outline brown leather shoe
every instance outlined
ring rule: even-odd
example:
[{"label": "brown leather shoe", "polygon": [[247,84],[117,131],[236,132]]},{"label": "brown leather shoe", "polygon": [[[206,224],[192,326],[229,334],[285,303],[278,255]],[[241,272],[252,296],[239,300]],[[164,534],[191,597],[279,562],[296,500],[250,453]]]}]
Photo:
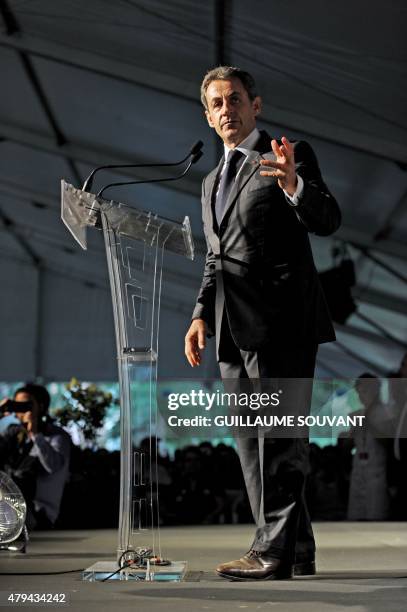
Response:
[{"label": "brown leather shoe", "polygon": [[225,578],[236,581],[255,580],[267,580],[292,579],[293,567],[279,559],[268,557],[259,552],[251,550],[240,559],[219,565],[216,569],[217,574]]}]

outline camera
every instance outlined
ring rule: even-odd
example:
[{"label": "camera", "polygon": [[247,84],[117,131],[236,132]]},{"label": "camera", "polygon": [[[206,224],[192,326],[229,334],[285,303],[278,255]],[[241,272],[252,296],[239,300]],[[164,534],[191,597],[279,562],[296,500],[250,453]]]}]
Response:
[{"label": "camera", "polygon": [[15,412],[22,413],[30,411],[33,409],[33,405],[32,401],[18,402],[9,398],[4,404],[0,406],[0,413],[8,412],[10,413]]}]

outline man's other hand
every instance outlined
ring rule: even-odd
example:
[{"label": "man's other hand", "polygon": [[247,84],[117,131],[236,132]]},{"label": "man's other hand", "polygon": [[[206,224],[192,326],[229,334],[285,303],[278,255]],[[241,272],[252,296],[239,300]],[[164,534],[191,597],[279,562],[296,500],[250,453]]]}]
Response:
[{"label": "man's other hand", "polygon": [[185,337],[185,355],[191,367],[199,366],[201,362],[201,351],[205,348],[206,344],[207,325],[203,319],[194,319],[191,324],[189,329]]}]

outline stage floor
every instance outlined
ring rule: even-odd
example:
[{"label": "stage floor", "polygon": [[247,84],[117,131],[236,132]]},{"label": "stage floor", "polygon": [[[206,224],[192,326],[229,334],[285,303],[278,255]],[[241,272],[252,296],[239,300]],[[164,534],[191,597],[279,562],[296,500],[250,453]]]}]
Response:
[{"label": "stage floor", "polygon": [[[249,547],[254,529],[250,526],[213,526],[174,528],[161,528],[162,554],[174,560],[186,560],[188,564],[186,579],[183,583],[159,583],[125,582],[87,583],[80,580],[80,570],[99,560],[115,559],[116,532],[112,530],[36,532],[32,534],[26,555],[8,556],[3,553],[0,559],[2,603],[6,592],[67,593],[70,601],[67,607],[71,611],[85,612],[89,610],[147,612],[193,612],[203,610],[231,612],[235,610],[275,610],[279,612],[333,612],[345,610],[349,612],[407,611],[407,523],[344,523],[316,523],[314,527],[317,544],[317,576],[283,581],[255,582],[229,582],[216,576],[213,569],[218,563],[240,557]],[[21,575],[31,573],[65,572],[70,570],[79,570],[59,575]],[[150,543],[147,537],[140,539],[140,545]],[[35,609],[45,610],[47,606],[43,604]],[[3,575],[7,572],[20,575]]]}]

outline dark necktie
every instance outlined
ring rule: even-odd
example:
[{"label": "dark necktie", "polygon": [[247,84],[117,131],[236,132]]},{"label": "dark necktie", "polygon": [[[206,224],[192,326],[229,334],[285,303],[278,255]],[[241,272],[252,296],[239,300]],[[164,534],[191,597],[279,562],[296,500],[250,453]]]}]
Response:
[{"label": "dark necktie", "polygon": [[235,149],[229,154],[226,166],[220,180],[215,206],[215,213],[218,226],[220,226],[228,198],[234,183],[237,173],[238,168],[246,157],[241,151]]}]

